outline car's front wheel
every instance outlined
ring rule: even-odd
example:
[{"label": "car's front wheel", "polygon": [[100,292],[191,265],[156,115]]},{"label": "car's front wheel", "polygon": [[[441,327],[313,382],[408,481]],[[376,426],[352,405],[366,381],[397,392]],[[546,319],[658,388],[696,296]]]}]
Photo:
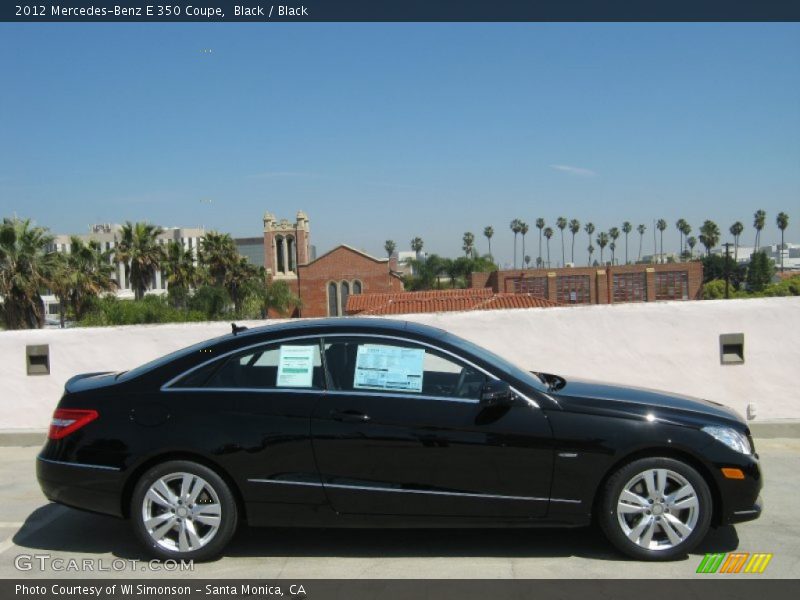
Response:
[{"label": "car's front wheel", "polygon": [[711,493],[705,480],[693,467],[681,461],[665,457],[651,457],[633,461],[623,466],[608,479],[604,489],[599,514],[599,522],[608,539],[622,552],[637,559],[654,560],[666,560],[685,555],[703,539],[711,522],[712,504]]},{"label": "car's front wheel", "polygon": [[164,559],[191,560],[207,560],[219,554],[235,532],[238,518],[236,502],[227,484],[216,472],[206,466],[190,461],[170,461],[155,466],[146,472],[137,483],[132,496],[131,515],[137,535],[155,556]]}]

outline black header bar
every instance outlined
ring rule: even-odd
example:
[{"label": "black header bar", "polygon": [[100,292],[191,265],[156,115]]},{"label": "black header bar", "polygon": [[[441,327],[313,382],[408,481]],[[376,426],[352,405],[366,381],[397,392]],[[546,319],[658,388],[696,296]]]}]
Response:
[{"label": "black header bar", "polygon": [[154,0],[84,1],[76,0],[33,2],[13,1],[0,3],[0,21],[11,22],[593,22],[699,22],[800,21],[800,0],[299,0],[295,2],[273,3],[256,0],[251,2]]}]

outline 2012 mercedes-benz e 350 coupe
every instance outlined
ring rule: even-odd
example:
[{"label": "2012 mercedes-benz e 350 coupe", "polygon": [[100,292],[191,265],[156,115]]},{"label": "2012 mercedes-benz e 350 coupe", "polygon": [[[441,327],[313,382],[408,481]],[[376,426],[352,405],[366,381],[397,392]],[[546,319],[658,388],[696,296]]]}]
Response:
[{"label": "2012 mercedes-benz e 350 coupe", "polygon": [[37,460],[37,476],[47,498],[65,505],[130,519],[138,536],[156,557],[204,560],[220,553],[242,521],[254,526],[469,527],[585,526],[594,518],[617,549],[638,559],[667,559],[687,554],[705,535],[709,527],[756,519],[760,514],[761,470],[746,423],[734,412],[716,403],[652,391],[585,382],[524,370],[473,343],[432,327],[392,320],[348,318],[302,321],[235,331],[126,372],[81,374],[69,380],[53,417],[48,440]]}]

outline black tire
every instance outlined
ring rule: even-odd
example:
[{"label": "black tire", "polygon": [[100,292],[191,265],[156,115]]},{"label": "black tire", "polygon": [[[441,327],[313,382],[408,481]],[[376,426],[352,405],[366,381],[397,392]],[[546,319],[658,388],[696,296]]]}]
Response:
[{"label": "black tire", "polygon": [[[132,495],[130,511],[131,519],[136,535],[153,556],[162,559],[205,561],[217,557],[230,540],[236,530],[238,522],[238,510],[236,501],[228,485],[215,471],[201,464],[183,460],[163,462],[151,468],[137,482]],[[176,500],[180,495],[184,473],[199,479],[205,484],[193,503],[190,494],[175,502],[170,509],[146,496],[153,485],[164,477]],[[150,515],[154,511],[161,512],[156,518],[163,520],[163,528],[168,532],[158,541],[152,536],[145,522],[145,511]],[[215,505],[219,506],[219,518],[215,520],[213,514],[198,516],[192,514],[194,510],[216,510]],[[190,526],[199,543],[193,543],[185,528]],[[201,522],[201,517],[205,521],[214,521],[218,523],[216,530],[212,532],[214,525]],[[188,543],[185,551],[179,547],[181,538]],[[168,529],[167,521],[175,524]],[[189,478],[193,483],[200,480]],[[151,527],[155,532],[160,527]]]},{"label": "black tire", "polygon": [[[713,506],[710,490],[704,478],[690,465],[679,460],[665,457],[651,457],[633,461],[623,466],[608,479],[603,489],[598,512],[599,525],[610,542],[625,555],[641,560],[669,560],[684,556],[690,551],[705,537],[711,521]],[[651,503],[651,496],[647,490],[647,472],[667,471],[663,493],[654,493],[655,501]],[[626,494],[624,509],[631,507],[632,513],[618,512],[618,507],[623,491],[633,483],[634,487],[632,491],[649,504],[639,513],[639,500],[629,500],[630,496]],[[696,500],[696,508],[680,508],[692,503],[691,498],[669,503],[671,496],[679,489],[685,489],[685,483],[691,484]],[[680,521],[686,529],[682,531],[675,521]],[[639,526],[643,527],[641,536],[637,535]],[[653,537],[648,541],[646,535],[649,531]],[[659,496],[667,501],[659,501]]]}]

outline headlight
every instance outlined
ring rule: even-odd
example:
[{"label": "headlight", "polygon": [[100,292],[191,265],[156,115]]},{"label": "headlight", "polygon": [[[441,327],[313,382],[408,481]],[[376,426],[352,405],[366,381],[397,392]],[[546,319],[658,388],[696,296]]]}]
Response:
[{"label": "headlight", "polygon": [[732,428],[721,426],[707,426],[702,428],[703,431],[733,450],[746,455],[752,454],[752,450],[749,442],[746,436]]}]

